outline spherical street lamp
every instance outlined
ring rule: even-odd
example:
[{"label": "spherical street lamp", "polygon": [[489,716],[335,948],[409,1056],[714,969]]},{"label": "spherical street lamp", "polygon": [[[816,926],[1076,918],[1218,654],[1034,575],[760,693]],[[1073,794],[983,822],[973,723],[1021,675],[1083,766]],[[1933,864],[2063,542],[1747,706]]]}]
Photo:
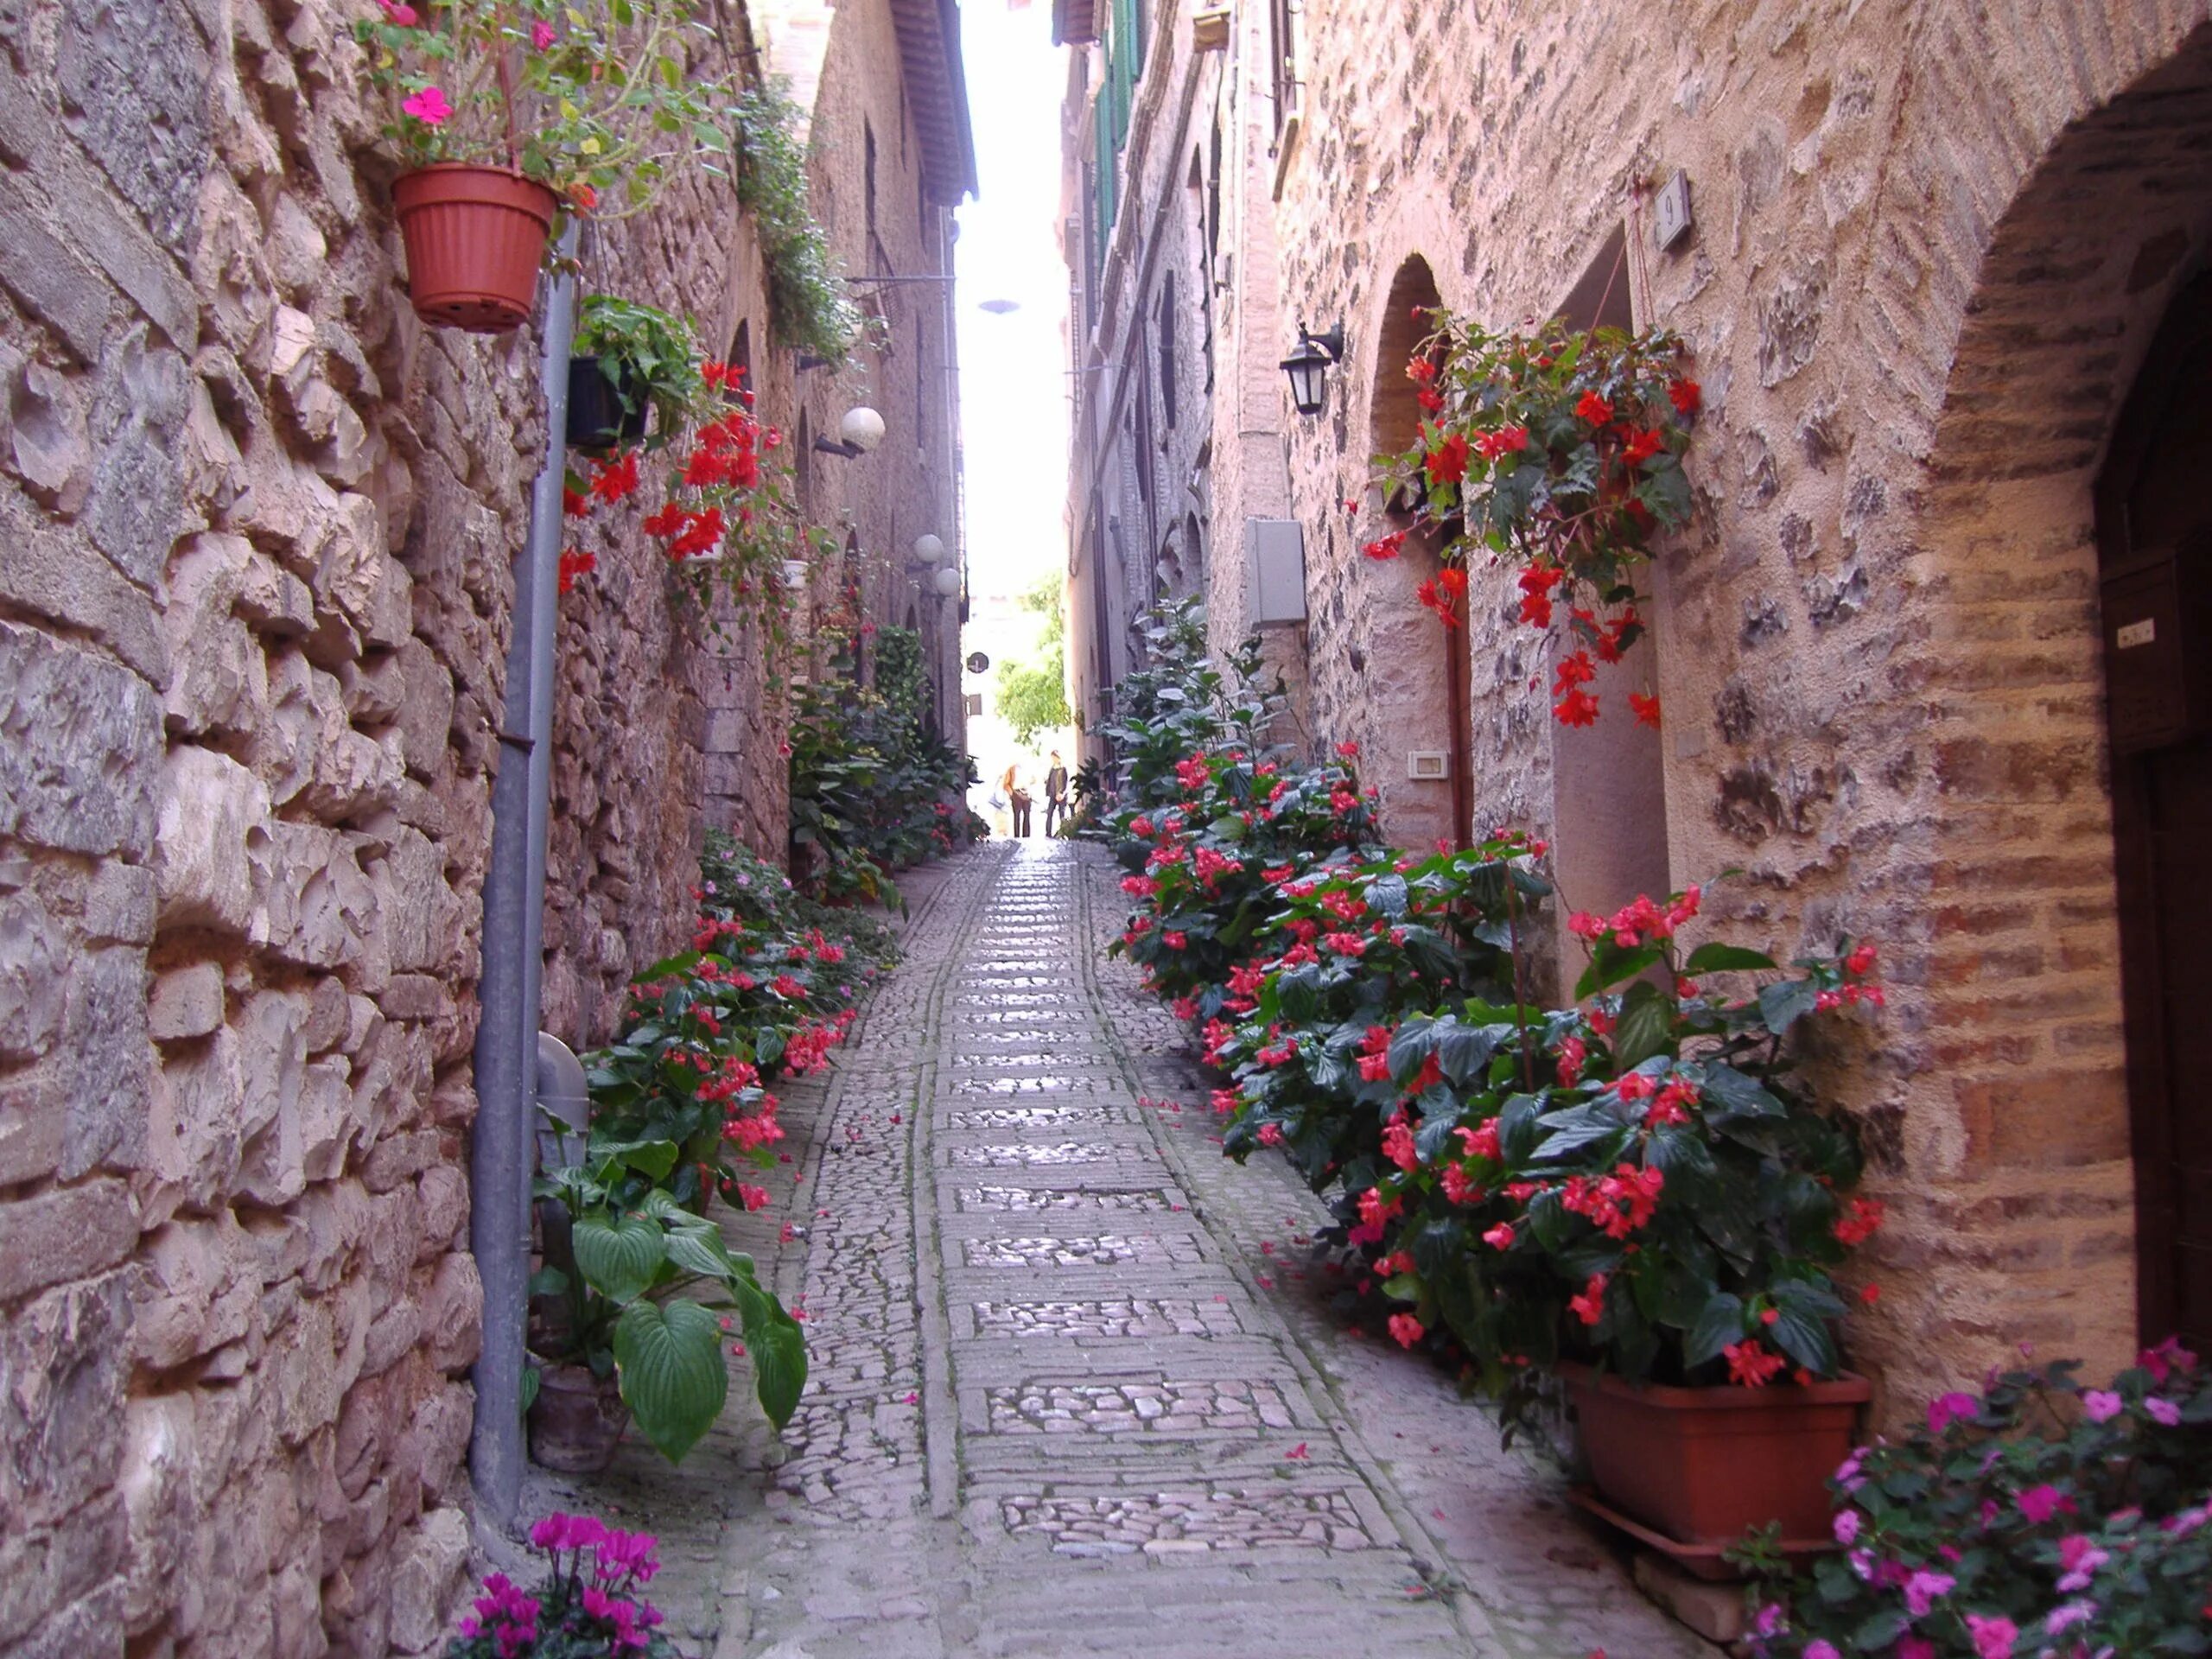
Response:
[{"label": "spherical street lamp", "polygon": [[886,433],[886,423],[881,415],[869,406],[859,405],[847,411],[840,423],[840,436],[842,442],[858,454],[873,451],[880,442]]},{"label": "spherical street lamp", "polygon": [[926,565],[935,565],[944,557],[944,545],[941,538],[932,533],[924,533],[912,543],[912,552],[917,561]]},{"label": "spherical street lamp", "polygon": [[962,584],[961,573],[956,566],[942,566],[934,572],[933,583],[937,594],[942,597],[951,598],[959,594]]}]

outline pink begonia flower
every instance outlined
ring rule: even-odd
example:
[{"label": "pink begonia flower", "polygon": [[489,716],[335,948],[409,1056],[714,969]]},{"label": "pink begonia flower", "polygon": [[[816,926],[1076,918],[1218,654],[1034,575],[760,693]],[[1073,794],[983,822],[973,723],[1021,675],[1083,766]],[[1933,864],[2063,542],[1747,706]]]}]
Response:
[{"label": "pink begonia flower", "polygon": [[1895,1652],[1895,1659],[1939,1659],[1939,1651],[1932,1641],[1916,1634],[1908,1633],[1899,1638]]},{"label": "pink begonia flower", "polygon": [[1833,1522],[1833,1532],[1836,1543],[1848,1547],[1858,1537],[1861,1526],[1861,1517],[1855,1510],[1847,1508],[1835,1515]]},{"label": "pink begonia flower", "polygon": [[1930,1402],[1927,1408],[1927,1419],[1930,1433],[1940,1434],[1953,1420],[1973,1417],[1978,1410],[1980,1402],[1971,1395],[1954,1390]]},{"label": "pink begonia flower", "polygon": [[2062,1506],[2063,1496],[2055,1486],[2046,1484],[2018,1494],[2017,1502],[2022,1512],[2031,1523],[2039,1525],[2047,1521]]},{"label": "pink begonia flower", "polygon": [[1803,1650],[1802,1659],[1842,1659],[1839,1650],[1825,1640],[1817,1638],[1807,1645]]},{"label": "pink begonia flower", "polygon": [[403,0],[378,0],[391,24],[400,27],[416,27],[419,22],[419,17],[413,5],[407,3]]},{"label": "pink begonia flower", "polygon": [[2147,1396],[2144,1402],[2144,1409],[2155,1421],[2164,1426],[2171,1427],[2177,1426],[2181,1420],[2181,1409],[2172,1402],[2159,1396]]},{"label": "pink begonia flower", "polygon": [[531,33],[532,46],[536,50],[543,52],[554,44],[558,36],[556,29],[549,23],[541,21],[533,24]]},{"label": "pink begonia flower", "polygon": [[1909,1612],[1916,1618],[1927,1616],[1937,1598],[1948,1595],[1955,1586],[1955,1579],[1951,1575],[1919,1569],[1913,1572],[1904,1586],[1904,1596]]},{"label": "pink begonia flower", "polygon": [[2092,1581],[2095,1572],[2110,1560],[2107,1553],[2095,1547],[2087,1535],[2077,1534],[2062,1540],[2059,1546],[2061,1563],[2068,1571],[2057,1580],[2057,1588],[2063,1593],[2071,1594],[2087,1588]]},{"label": "pink begonia flower", "polygon": [[2008,1618],[1999,1616],[1985,1617],[1968,1613],[1967,1622],[1975,1647],[1976,1659],[2011,1659],[2019,1633],[2017,1625]]},{"label": "pink begonia flower", "polygon": [[404,113],[430,127],[440,125],[453,115],[452,108],[440,88],[431,85],[403,102],[401,107]]},{"label": "pink begonia flower", "polygon": [[2116,1392],[2092,1389],[2085,1392],[2082,1396],[2084,1412],[2091,1421],[2101,1423],[2107,1421],[2120,1413],[2123,1408],[2122,1399]]},{"label": "pink begonia flower", "polygon": [[1767,1603],[1757,1615],[1754,1625],[1754,1633],[1760,1637],[1771,1637],[1780,1634],[1788,1627],[1784,1610],[1780,1602]]}]

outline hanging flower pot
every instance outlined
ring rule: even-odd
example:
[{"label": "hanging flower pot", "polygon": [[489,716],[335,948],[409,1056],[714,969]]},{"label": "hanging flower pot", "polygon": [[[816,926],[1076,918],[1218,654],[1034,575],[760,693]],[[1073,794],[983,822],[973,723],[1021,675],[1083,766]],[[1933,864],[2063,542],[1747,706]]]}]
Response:
[{"label": "hanging flower pot", "polygon": [[566,439],[569,447],[589,454],[633,447],[645,437],[651,408],[643,388],[617,364],[598,356],[576,356],[570,359]]},{"label": "hanging flower pot", "polygon": [[393,185],[394,204],[407,251],[410,298],[416,312],[428,322],[486,334],[506,333],[527,321],[533,307],[537,276],[558,201],[550,188],[508,169],[460,163],[438,163],[402,175]]}]

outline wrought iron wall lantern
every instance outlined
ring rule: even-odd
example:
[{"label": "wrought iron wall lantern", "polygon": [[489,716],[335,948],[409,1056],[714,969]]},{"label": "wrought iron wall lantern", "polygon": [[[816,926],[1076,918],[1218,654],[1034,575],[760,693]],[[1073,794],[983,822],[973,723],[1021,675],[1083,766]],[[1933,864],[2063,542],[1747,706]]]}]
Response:
[{"label": "wrought iron wall lantern", "polygon": [[1301,416],[1311,416],[1320,412],[1324,404],[1326,372],[1330,366],[1342,360],[1346,345],[1341,321],[1318,336],[1309,332],[1301,321],[1298,347],[1279,365],[1289,379],[1294,407]]}]

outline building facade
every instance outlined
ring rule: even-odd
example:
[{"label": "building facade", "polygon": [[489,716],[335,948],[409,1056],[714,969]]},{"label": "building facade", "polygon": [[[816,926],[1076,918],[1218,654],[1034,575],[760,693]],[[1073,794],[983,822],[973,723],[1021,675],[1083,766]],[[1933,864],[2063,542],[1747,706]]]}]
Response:
[{"label": "building facade", "polygon": [[[2212,35],[2202,5],[2128,0],[1740,6],[1421,7],[1394,0],[1255,0],[1210,10],[1164,0],[1149,15],[1131,107],[1168,109],[1195,54],[1221,120],[1233,263],[1215,270],[1214,384],[1177,416],[1211,430],[1208,600],[1218,639],[1243,630],[1247,524],[1288,518],[1303,545],[1304,620],[1269,631],[1308,698],[1313,742],[1358,741],[1402,844],[1515,823],[1551,840],[1564,893],[1583,910],[1706,880],[1715,932],[1785,957],[1848,934],[1878,940],[1893,989],[1887,1014],[1814,1057],[1821,1085],[1858,1116],[1892,1221],[1867,1258],[1885,1294],[1847,1332],[1895,1413],[2030,1344],[2106,1368],[2168,1330],[2212,1337],[2212,1228],[2203,1202],[2212,1116],[2179,1045],[2194,889],[2179,861],[2203,743],[2195,670],[2200,509],[2184,499],[2212,192],[2200,136],[2212,104]],[[1423,550],[1379,564],[1357,551],[1388,520],[1371,459],[1413,440],[1412,308],[1441,303],[1487,326],[1624,323],[1679,332],[1707,397],[1689,455],[1695,518],[1655,564],[1652,638],[1597,690],[1661,697],[1659,731],[1615,716],[1573,730],[1549,718],[1549,658],[1516,613],[1510,571],[1473,570],[1465,632],[1449,634],[1411,600]],[[1056,17],[1072,53],[1070,192],[1105,245],[1102,302],[1179,245],[1183,163],[1154,166],[1135,121],[1110,185],[1096,132],[1123,7],[1065,0]],[[1079,582],[1112,480],[1135,303],[1077,308],[1080,378],[1071,567]],[[1300,418],[1277,372],[1301,321],[1345,334],[1320,415]],[[1689,183],[1691,229],[1659,249],[1653,191],[1679,171]],[[1107,651],[1071,658],[1077,696],[1093,704],[1121,665]],[[1447,776],[1414,780],[1410,751],[1447,756]]]},{"label": "building facade", "polygon": [[[517,564],[545,444],[539,322],[499,340],[424,328],[410,308],[353,4],[35,0],[0,12],[0,1652],[288,1656],[431,1650],[470,1551],[472,1382],[486,1310],[470,1248],[470,1141],[493,775],[516,760],[505,704]],[[541,1024],[580,1049],[605,1037],[629,973],[688,936],[702,831],[728,827],[776,857],[785,850],[782,674],[743,626],[717,638],[675,605],[658,549],[597,522],[575,532],[599,566],[559,601]],[[760,250],[726,181],[690,182],[587,250],[592,283],[691,315],[710,350],[752,362],[766,417],[796,434],[872,402],[888,435],[871,456],[810,455],[810,516],[846,540],[868,619],[925,631],[947,730],[957,736],[957,601],[922,601],[897,551],[926,524],[959,550],[955,385],[944,284],[866,283],[889,325],[839,374],[808,373],[773,335]],[[944,271],[950,205],[971,181],[953,5],[861,0],[789,20],[725,5],[702,69],[811,54],[816,212],[855,277]],[[828,607],[847,579],[843,564],[814,573],[810,601]]]}]

